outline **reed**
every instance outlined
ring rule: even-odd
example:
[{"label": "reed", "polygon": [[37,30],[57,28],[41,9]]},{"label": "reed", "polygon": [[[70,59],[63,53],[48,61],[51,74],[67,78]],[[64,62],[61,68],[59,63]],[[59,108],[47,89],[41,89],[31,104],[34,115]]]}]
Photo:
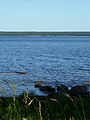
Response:
[{"label": "reed", "polygon": [[43,96],[37,96],[33,94],[34,95],[32,95],[27,92],[26,92],[21,95],[17,97],[15,95],[15,89],[16,89],[15,85],[12,84],[12,97],[0,97],[0,120],[90,120],[89,112],[90,110],[90,100],[86,98],[81,98],[80,96],[76,97],[72,97],[68,94],[63,95],[59,96],[54,94],[52,95],[48,95],[47,97]]}]

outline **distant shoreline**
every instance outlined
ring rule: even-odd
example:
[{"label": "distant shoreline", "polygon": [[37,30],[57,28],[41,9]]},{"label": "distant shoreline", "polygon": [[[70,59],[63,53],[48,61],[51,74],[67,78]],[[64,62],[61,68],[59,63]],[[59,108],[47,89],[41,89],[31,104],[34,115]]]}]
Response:
[{"label": "distant shoreline", "polygon": [[29,31],[31,32],[27,31],[29,32],[25,31],[26,32],[19,32],[21,31],[18,32],[14,31],[16,32],[10,31],[11,32],[5,31],[0,31],[0,36],[90,36],[90,32],[35,32]]}]

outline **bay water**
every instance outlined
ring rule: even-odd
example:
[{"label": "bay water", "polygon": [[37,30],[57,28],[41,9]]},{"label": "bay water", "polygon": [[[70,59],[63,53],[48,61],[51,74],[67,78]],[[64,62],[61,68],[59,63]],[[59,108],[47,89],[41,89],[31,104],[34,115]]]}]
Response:
[{"label": "bay water", "polygon": [[[84,84],[89,81],[90,81],[90,36],[0,36],[0,96],[7,96],[5,95],[11,96],[13,91],[15,91],[15,94],[18,95],[25,91],[31,92],[35,91],[36,94],[41,94],[34,86],[37,81],[41,81],[45,82],[51,86],[55,86],[60,83],[60,84],[64,84],[70,87],[74,85],[79,85]],[[16,72],[26,72],[26,74],[19,74]]]}]

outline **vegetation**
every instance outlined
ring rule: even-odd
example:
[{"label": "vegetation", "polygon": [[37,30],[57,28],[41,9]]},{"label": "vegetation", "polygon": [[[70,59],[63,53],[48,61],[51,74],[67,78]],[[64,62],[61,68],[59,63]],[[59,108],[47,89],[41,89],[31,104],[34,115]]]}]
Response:
[{"label": "vegetation", "polygon": [[90,120],[89,112],[90,110],[90,100],[86,98],[74,97],[73,98],[67,94],[65,95],[60,96],[54,95],[48,95],[47,97],[43,96],[41,96],[29,95],[28,93],[24,93],[23,95],[16,97],[15,96],[11,97],[1,97],[0,100],[0,120]]},{"label": "vegetation", "polygon": [[90,32],[2,32],[1,30],[0,35],[1,36],[31,36],[29,35],[34,36],[90,36]]}]

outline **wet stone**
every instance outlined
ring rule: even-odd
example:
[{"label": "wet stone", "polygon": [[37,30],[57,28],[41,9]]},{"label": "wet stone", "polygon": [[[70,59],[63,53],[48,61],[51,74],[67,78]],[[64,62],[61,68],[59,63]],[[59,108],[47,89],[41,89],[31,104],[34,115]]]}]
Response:
[{"label": "wet stone", "polygon": [[34,88],[38,88],[42,87],[43,84],[47,84],[47,82],[41,80],[37,80],[39,81],[36,81],[34,86],[36,87]]},{"label": "wet stone", "polygon": [[61,85],[57,87],[57,94],[60,95],[67,93],[68,89],[68,87],[64,85]]},{"label": "wet stone", "polygon": [[68,94],[73,95],[71,96],[76,96],[81,95],[79,96],[84,96],[88,97],[88,95],[87,86],[85,85],[81,86],[77,85],[79,86],[75,86],[71,88],[68,92]]},{"label": "wet stone", "polygon": [[55,92],[55,88],[54,88],[50,86],[41,86],[40,91],[45,92]]}]

